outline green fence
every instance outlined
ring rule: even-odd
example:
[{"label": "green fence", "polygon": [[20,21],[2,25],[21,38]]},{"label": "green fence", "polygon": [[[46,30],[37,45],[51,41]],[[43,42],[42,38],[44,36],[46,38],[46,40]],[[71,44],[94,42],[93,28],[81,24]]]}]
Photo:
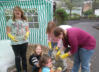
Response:
[{"label": "green fence", "polygon": [[38,43],[43,45],[47,45],[47,38],[46,31],[47,23],[51,20],[53,19],[53,5],[51,0],[0,0],[0,40],[4,40],[8,39],[7,35],[6,34],[6,26],[7,20],[11,18],[12,16],[12,11],[15,6],[20,6],[24,11],[26,16],[27,16],[29,23],[30,34],[29,39],[29,43],[37,44]]}]

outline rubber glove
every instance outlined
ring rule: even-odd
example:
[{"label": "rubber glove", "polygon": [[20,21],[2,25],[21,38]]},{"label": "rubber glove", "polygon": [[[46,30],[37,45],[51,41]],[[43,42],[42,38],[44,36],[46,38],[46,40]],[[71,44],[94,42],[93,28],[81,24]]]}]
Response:
[{"label": "rubber glove", "polygon": [[15,42],[19,41],[17,40],[16,40],[14,36],[9,33],[8,32],[8,37]]},{"label": "rubber glove", "polygon": [[61,53],[60,49],[56,54],[56,56],[59,56]]},{"label": "rubber glove", "polygon": [[48,45],[51,50],[52,47],[51,42],[48,42]]},{"label": "rubber glove", "polygon": [[58,50],[59,49],[57,45],[55,49]]},{"label": "rubber glove", "polygon": [[62,68],[60,67],[58,67],[57,70],[57,72],[62,72]]},{"label": "rubber glove", "polygon": [[29,36],[29,32],[26,32],[25,37],[25,39],[26,41]]},{"label": "rubber glove", "polygon": [[69,53],[66,53],[59,56],[61,57],[59,58],[63,59],[67,58],[69,55]]}]

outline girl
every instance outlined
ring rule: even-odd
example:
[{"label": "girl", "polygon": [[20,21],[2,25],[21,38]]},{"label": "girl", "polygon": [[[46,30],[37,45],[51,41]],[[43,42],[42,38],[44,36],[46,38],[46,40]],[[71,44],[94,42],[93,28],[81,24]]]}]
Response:
[{"label": "girl", "polygon": [[20,7],[16,6],[13,10],[13,18],[8,21],[7,25],[7,29],[5,30],[7,30],[7,34],[10,39],[11,39],[12,47],[13,50],[15,55],[15,61],[17,72],[21,72],[21,63],[20,65],[21,62],[21,58],[22,60],[22,65],[24,72],[27,72],[27,66],[26,53],[28,44],[28,40],[27,39],[29,35],[29,28],[26,17],[25,18],[24,13]]},{"label": "girl", "polygon": [[[46,32],[48,36],[48,44],[50,49],[49,52],[49,56],[52,56],[52,52],[53,48],[57,47],[61,47],[62,44],[60,39],[56,39],[53,33],[54,29],[56,28],[56,24],[52,21],[49,21],[48,23]],[[72,27],[69,25],[60,25],[59,27],[63,29],[67,29]]]},{"label": "girl", "polygon": [[57,27],[56,29],[55,27],[54,33],[55,37],[59,39],[62,39],[64,47],[65,47],[66,49],[69,44],[71,48],[69,52],[65,54],[60,56],[62,58],[69,56],[73,54],[74,56],[74,65],[72,69],[72,72],[78,72],[80,65],[81,63],[81,68],[82,72],[90,72],[89,62],[90,62],[91,57],[94,52],[95,46],[96,46],[96,42],[95,38],[88,33],[78,28],[70,28],[66,30],[64,30],[61,28]]},{"label": "girl", "polygon": [[[64,59],[65,60],[61,59],[58,58],[60,54],[68,51],[70,49],[68,48],[63,52],[61,49],[63,46],[62,40],[60,39],[55,38],[54,34],[53,33],[54,29],[56,28],[56,24],[54,22],[50,21],[48,24],[46,34],[47,32],[48,38],[48,42],[50,50],[48,52],[49,56],[53,59],[55,60],[54,66],[56,67],[54,68],[60,67],[58,66],[62,67],[63,71],[65,71],[67,67],[66,60]],[[71,28],[71,26],[69,25],[60,25],[59,27],[65,30],[66,29]],[[61,62],[61,64],[60,64],[56,62]],[[60,48],[60,49],[59,50],[59,48]],[[58,60],[57,61],[57,59],[58,59]]]},{"label": "girl", "polygon": [[42,54],[42,49],[41,45],[36,45],[34,51],[34,53],[30,56],[29,61],[29,62],[32,66],[32,72],[39,72],[39,61]]},{"label": "girl", "polygon": [[48,44],[50,49],[48,53],[50,57],[51,55],[52,57],[52,52],[53,48],[57,46],[57,44],[58,40],[56,40],[53,34],[53,31],[56,26],[54,22],[50,21],[48,24],[46,34],[47,32],[48,38]]},{"label": "girl", "polygon": [[41,58],[39,64],[40,62],[40,68],[41,68],[39,72],[53,72],[52,68],[51,70],[52,66],[52,62],[51,57],[50,57],[46,54],[44,54]]}]

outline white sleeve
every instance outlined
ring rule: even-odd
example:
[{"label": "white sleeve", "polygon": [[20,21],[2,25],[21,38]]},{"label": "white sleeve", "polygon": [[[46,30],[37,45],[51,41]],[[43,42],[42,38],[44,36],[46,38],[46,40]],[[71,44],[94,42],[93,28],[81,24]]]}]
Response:
[{"label": "white sleeve", "polygon": [[65,29],[72,28],[72,26],[68,25],[60,25],[59,27],[65,30]]}]

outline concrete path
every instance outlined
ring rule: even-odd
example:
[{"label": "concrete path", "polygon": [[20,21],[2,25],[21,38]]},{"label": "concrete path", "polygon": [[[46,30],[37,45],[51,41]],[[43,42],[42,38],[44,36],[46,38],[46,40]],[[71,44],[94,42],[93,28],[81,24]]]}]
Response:
[{"label": "concrete path", "polygon": [[74,27],[78,27],[88,32],[96,38],[96,43],[97,41],[96,46],[95,52],[92,58],[92,72],[99,72],[99,30],[98,30],[92,27],[99,24],[99,22],[97,22],[93,21],[93,22],[88,21],[84,21],[82,22],[77,22],[79,23],[75,22],[78,24],[73,24],[73,22],[70,24]]}]

